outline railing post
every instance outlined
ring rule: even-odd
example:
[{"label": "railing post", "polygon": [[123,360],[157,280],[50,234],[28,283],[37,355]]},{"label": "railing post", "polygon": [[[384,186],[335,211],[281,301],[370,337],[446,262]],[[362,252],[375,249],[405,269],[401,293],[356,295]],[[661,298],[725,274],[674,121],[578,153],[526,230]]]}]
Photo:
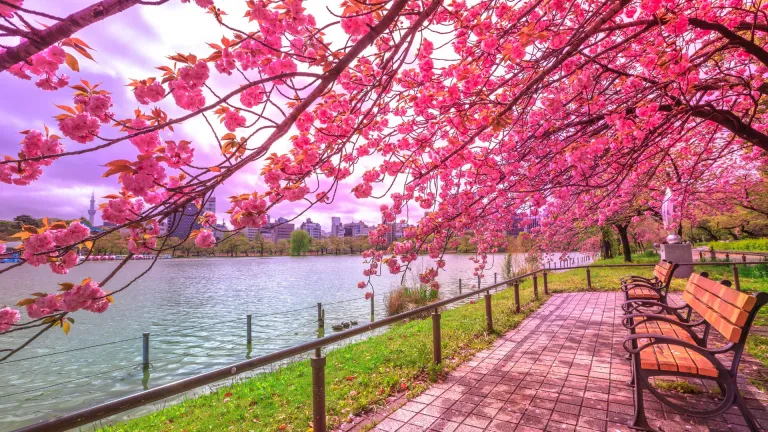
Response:
[{"label": "railing post", "polygon": [[548,284],[548,277],[547,272],[543,272],[543,276],[542,274],[543,280],[543,285],[544,293],[545,295],[549,295]]},{"label": "railing post", "polygon": [[373,322],[375,318],[374,296],[373,294],[372,294],[370,298],[370,314],[371,314],[370,318],[371,322]]},{"label": "railing post", "polygon": [[491,296],[490,291],[486,291],[484,298],[485,300],[486,320],[487,328],[487,332],[492,333],[493,331],[492,306],[491,301],[492,300]]},{"label": "railing post", "polygon": [[[477,280],[478,283],[477,286],[478,291],[481,287],[481,277],[482,276],[478,275]],[[478,299],[479,297],[479,292],[478,294]]]},{"label": "railing post", "polygon": [[514,289],[515,309],[516,313],[520,313],[520,299],[519,286],[519,282],[515,281],[514,285]]},{"label": "railing post", "polygon": [[150,332],[143,332],[142,359],[142,365],[144,369],[148,369],[150,366]]},{"label": "railing post", "polygon": [[326,358],[322,354],[321,348],[317,348],[314,355],[311,357],[312,379],[313,409],[313,431],[318,432],[326,432],[326,405],[325,382],[325,372]]},{"label": "railing post", "polygon": [[592,290],[591,273],[589,266],[588,268],[587,266],[586,271],[587,285],[588,289]]},{"label": "railing post", "polygon": [[494,284],[495,286],[498,282],[497,281],[497,274],[498,273],[494,272]]},{"label": "railing post", "polygon": [[317,304],[317,317],[318,329],[323,329],[324,327],[324,312],[321,301],[320,303],[319,301]]},{"label": "railing post", "polygon": [[252,315],[248,313],[247,318],[247,344],[251,344],[252,342]]},{"label": "railing post", "polygon": [[461,295],[462,291],[462,282],[460,278],[459,279],[459,286],[458,284],[459,295]]},{"label": "railing post", "polygon": [[435,364],[440,364],[442,360],[441,347],[440,317],[439,311],[436,307],[431,315],[432,317],[433,343],[433,355]]},{"label": "railing post", "polygon": [[535,274],[532,276],[533,280],[533,291],[535,300],[538,300],[538,278],[536,274]]},{"label": "railing post", "polygon": [[732,272],[733,276],[734,288],[738,291],[740,291],[740,284],[739,279],[738,268],[736,264],[732,264]]}]

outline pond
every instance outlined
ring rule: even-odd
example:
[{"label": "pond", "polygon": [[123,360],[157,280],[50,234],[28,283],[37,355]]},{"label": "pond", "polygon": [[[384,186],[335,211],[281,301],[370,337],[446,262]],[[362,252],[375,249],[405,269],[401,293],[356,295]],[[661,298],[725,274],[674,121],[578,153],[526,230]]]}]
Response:
[{"label": "pond", "polygon": [[[234,363],[248,357],[255,357],[317,337],[317,302],[323,302],[326,315],[326,333],[331,332],[331,325],[347,321],[370,321],[370,305],[356,285],[362,278],[363,260],[356,256],[339,256],[160,259],[150,272],[125,291],[115,296],[116,302],[103,315],[81,312],[72,315],[76,321],[67,337],[58,329],[52,329],[11,359],[0,364],[0,431],[12,430],[41,419],[70,412]],[[66,276],[56,275],[46,269],[23,266],[0,276],[0,305],[12,304],[33,292],[51,292],[58,282],[77,282],[88,276],[100,281],[116,266],[116,262],[89,262],[75,268]],[[441,298],[457,295],[460,278],[465,290],[477,282],[469,255],[446,255],[447,271],[440,274]],[[377,294],[374,301],[376,319],[384,317],[384,293],[399,285],[400,276],[387,274],[373,279]],[[129,262],[107,288],[121,286],[149,267],[149,261]],[[150,332],[150,374],[145,374],[142,367],[142,332]],[[493,282],[493,272],[500,274],[504,255],[490,257],[483,286]],[[26,331],[2,336],[0,348],[14,347],[30,336]],[[246,343],[246,314],[253,314],[253,342],[249,349]],[[416,271],[432,260],[421,258],[416,267]]]}]

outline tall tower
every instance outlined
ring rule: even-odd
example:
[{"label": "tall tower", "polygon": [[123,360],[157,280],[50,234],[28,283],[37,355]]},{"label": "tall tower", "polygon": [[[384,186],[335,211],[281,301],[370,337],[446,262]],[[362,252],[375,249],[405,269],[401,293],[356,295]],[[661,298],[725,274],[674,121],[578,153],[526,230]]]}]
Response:
[{"label": "tall tower", "polygon": [[93,192],[92,191],[92,196],[90,202],[90,207],[88,211],[89,219],[90,224],[93,226],[94,222],[94,217],[96,212],[95,205],[95,197]]}]

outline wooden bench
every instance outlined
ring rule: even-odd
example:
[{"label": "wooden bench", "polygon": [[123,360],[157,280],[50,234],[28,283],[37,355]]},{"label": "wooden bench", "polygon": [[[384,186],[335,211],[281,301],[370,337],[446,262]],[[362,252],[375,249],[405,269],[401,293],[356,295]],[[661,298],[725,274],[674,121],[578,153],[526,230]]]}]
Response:
[{"label": "wooden bench", "polygon": [[629,313],[638,307],[642,306],[643,301],[652,301],[667,304],[666,299],[673,275],[679,265],[662,259],[654,268],[654,276],[651,278],[646,278],[639,276],[628,276],[621,279],[620,285],[621,289],[625,294],[625,300],[634,302],[624,304],[630,307],[624,309],[625,312]]},{"label": "wooden bench", "polygon": [[[686,304],[680,307],[657,304],[664,314],[647,314],[637,313],[625,316],[624,323],[631,333],[624,341],[624,348],[632,357],[633,381],[635,388],[635,412],[630,428],[644,430],[651,430],[644,413],[643,400],[643,390],[648,390],[663,403],[683,413],[699,417],[719,416],[735,404],[745,419],[750,430],[757,431],[758,425],[745,405],[737,387],[738,368],[752,322],[758,311],[768,300],[768,293],[758,293],[754,296],[731,289],[726,281],[718,283],[694,272],[689,279],[682,297]],[[715,408],[705,410],[688,408],[672,401],[657,391],[650,383],[649,378],[663,376],[697,378],[715,381],[720,389],[722,400]],[[711,330],[717,331],[728,342],[724,345],[716,348],[707,345]],[[732,356],[729,366],[722,361]]]}]

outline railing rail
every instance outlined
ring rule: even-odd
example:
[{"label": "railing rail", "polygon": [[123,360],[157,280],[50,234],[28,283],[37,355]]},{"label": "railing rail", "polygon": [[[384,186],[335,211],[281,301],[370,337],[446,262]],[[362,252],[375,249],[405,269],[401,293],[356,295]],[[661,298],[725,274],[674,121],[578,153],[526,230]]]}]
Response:
[{"label": "railing rail", "polygon": [[[534,296],[538,299],[537,284],[538,275],[543,275],[543,286],[545,295],[549,292],[547,274],[556,271],[579,269],[613,268],[652,267],[657,264],[628,263],[626,264],[596,264],[540,269],[497,283],[471,291],[463,292],[456,296],[405,312],[365,324],[255,358],[239,362],[228,366],[111,401],[72,413],[21,428],[16,432],[41,432],[64,431],[81,426],[154,402],[230,378],[239,374],[288,359],[295,356],[312,351],[311,363],[313,380],[313,423],[315,432],[325,432],[325,386],[324,377],[325,357],[322,352],[323,347],[405,320],[431,313],[433,324],[433,361],[438,364],[442,361],[440,349],[440,309],[459,301],[483,294],[485,299],[486,319],[487,327],[490,332],[493,326],[491,290],[505,287],[514,289],[516,311],[520,312],[519,283],[528,278],[533,278],[534,286]],[[751,265],[766,264],[762,262],[691,262],[680,265],[729,265],[736,271],[736,265]],[[591,289],[591,281],[588,276],[588,284]]]}]

